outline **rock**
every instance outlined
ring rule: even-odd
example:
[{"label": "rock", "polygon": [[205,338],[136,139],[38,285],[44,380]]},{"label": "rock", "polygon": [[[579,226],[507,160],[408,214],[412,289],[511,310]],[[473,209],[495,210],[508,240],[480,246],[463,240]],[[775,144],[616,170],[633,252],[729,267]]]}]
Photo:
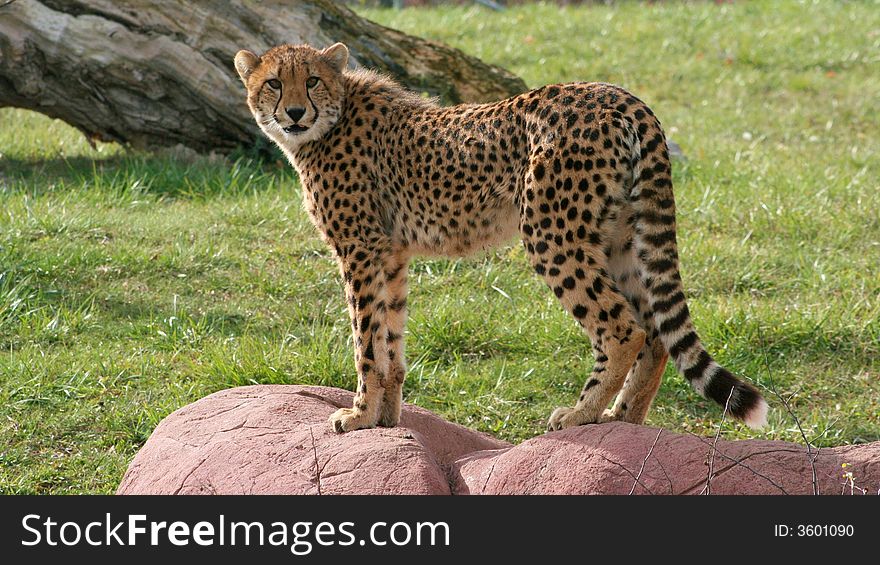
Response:
[{"label": "rock", "polygon": [[[714,438],[705,438],[619,422],[572,428],[539,436],[512,448],[479,452],[460,458],[453,471],[455,494],[630,494],[705,494]],[[715,446],[712,477],[709,489],[711,494],[813,494],[812,467],[804,446],[780,441],[748,440],[729,441],[719,440]],[[854,476],[854,493],[878,494],[880,487],[880,441],[871,444],[820,449],[815,461],[818,489],[821,494],[850,493],[850,486],[843,474],[851,470]]]},{"label": "rock", "polygon": [[[333,388],[284,385],[258,385],[217,392],[177,411],[163,420],[131,463],[117,494],[630,494],[699,494],[706,491],[710,460],[713,472],[709,487],[710,494],[813,494],[811,461],[802,445],[764,440],[717,441],[712,456],[714,439],[623,423],[585,426],[542,435],[515,446],[448,422],[426,410],[405,404],[400,427],[360,430],[339,435],[331,431],[326,418],[339,407],[350,407],[353,394]],[[880,489],[880,441],[870,444],[821,449],[815,459],[817,486],[821,494],[878,493]]]},{"label": "rock", "polygon": [[509,444],[445,421],[424,409],[409,405],[405,406],[400,427],[356,431],[339,435],[330,430],[327,419],[338,407],[351,407],[353,394],[333,388],[277,385],[262,385],[236,388],[215,393],[176,411],[162,421],[131,463],[116,494],[450,494],[447,472],[457,458],[474,451],[497,448]]}]

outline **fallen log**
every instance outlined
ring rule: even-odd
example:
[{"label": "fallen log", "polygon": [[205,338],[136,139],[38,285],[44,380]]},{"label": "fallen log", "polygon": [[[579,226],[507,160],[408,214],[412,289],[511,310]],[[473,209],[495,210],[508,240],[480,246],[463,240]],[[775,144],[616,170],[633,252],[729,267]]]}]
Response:
[{"label": "fallen log", "polygon": [[236,51],[245,48],[259,53],[280,43],[307,43],[321,48],[341,40],[349,47],[353,63],[386,72],[411,88],[452,103],[496,100],[526,90],[523,81],[501,68],[484,63],[453,48],[378,25],[359,16],[346,7],[327,0],[281,0],[226,2],[194,2],[171,0],[0,0],[0,105],[30,109],[67,122],[94,140],[118,142],[141,148],[183,145],[199,151],[227,152],[239,146],[252,144],[260,135],[244,102],[244,90],[231,64]]}]

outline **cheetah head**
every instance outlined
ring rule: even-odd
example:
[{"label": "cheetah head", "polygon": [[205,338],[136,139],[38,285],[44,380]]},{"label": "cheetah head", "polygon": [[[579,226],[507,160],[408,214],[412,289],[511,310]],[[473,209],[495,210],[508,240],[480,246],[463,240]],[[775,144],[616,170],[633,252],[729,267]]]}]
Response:
[{"label": "cheetah head", "polygon": [[349,52],[345,44],[338,43],[323,50],[318,50],[306,45],[282,45],[271,49],[261,56],[245,50],[239,51],[234,58],[235,67],[247,90],[247,102],[256,122],[266,135],[284,149],[293,150],[307,142],[317,140],[329,131],[337,121],[341,112],[344,99],[343,71],[347,65]]}]

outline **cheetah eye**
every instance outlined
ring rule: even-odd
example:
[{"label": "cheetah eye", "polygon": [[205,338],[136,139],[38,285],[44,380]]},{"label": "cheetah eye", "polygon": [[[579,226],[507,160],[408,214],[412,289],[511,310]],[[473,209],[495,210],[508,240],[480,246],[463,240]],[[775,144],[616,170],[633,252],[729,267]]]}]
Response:
[{"label": "cheetah eye", "polygon": [[265,82],[273,89],[277,90],[281,88],[282,84],[280,80],[276,79],[271,79]]},{"label": "cheetah eye", "polygon": [[307,79],[306,84],[307,88],[313,88],[318,85],[319,79],[319,78],[312,76]]}]

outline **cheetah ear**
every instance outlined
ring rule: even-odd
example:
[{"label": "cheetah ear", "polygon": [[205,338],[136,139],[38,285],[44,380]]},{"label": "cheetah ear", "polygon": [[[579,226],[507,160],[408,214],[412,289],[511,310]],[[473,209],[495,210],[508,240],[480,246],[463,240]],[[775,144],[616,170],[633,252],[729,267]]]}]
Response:
[{"label": "cheetah ear", "polygon": [[349,55],[349,49],[342,43],[337,43],[321,51],[322,58],[336,70],[340,72],[346,67]]},{"label": "cheetah ear", "polygon": [[239,50],[235,56],[234,61],[234,65],[242,81],[246,84],[247,79],[260,62],[260,58],[252,52],[245,50]]}]

